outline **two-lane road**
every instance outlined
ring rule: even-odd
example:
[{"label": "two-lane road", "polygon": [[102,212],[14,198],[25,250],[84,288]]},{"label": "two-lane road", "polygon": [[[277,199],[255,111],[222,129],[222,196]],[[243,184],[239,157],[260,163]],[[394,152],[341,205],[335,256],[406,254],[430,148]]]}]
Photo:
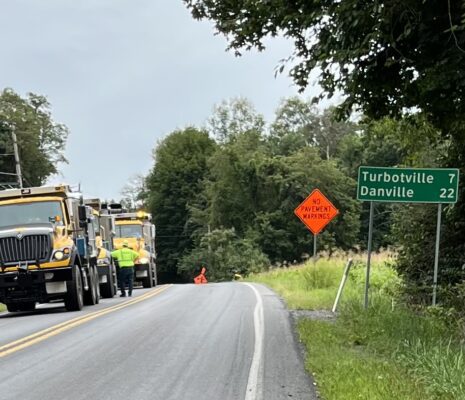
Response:
[{"label": "two-lane road", "polygon": [[302,358],[294,337],[288,313],[280,300],[264,286],[239,283],[222,284],[161,286],[151,290],[136,290],[133,299],[109,299],[94,307],[86,307],[83,312],[68,313],[59,305],[42,306],[37,313],[0,315],[0,400],[58,399],[77,400],[107,399],[162,400],[236,400],[315,399],[312,383],[304,371]]}]

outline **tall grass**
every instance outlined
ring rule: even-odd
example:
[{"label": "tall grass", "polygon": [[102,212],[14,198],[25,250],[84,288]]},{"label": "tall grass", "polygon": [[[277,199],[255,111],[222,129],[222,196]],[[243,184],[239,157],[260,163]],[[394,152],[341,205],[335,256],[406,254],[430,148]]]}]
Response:
[{"label": "tall grass", "polygon": [[[383,255],[374,256],[370,290],[371,298],[369,310],[363,310],[362,301],[365,278],[365,267],[359,258],[356,262],[345,290],[336,322],[301,320],[299,324],[299,333],[308,350],[307,368],[314,373],[323,398],[329,400],[357,399],[378,400],[390,399],[465,400],[465,360],[462,342],[463,327],[462,322],[455,312],[438,307],[413,310],[401,302],[402,281],[391,266],[391,257]],[[346,260],[342,256],[335,259],[320,259],[315,265],[311,262],[301,266],[287,269],[278,269],[248,277],[252,280],[267,284],[283,296],[290,308],[301,309],[330,309],[336,293]]]},{"label": "tall grass", "polygon": [[[322,257],[316,263],[309,261],[303,265],[286,268],[276,268],[263,273],[249,275],[248,280],[263,283],[272,288],[285,299],[289,308],[294,309],[304,309],[311,310],[328,309],[332,307],[348,256],[339,256],[330,258]],[[378,254],[373,256],[373,264],[371,276],[371,289],[381,291],[389,295],[396,293],[400,284],[400,280],[392,269],[385,263],[392,258],[389,254]],[[365,255],[349,255],[355,261],[350,273],[350,278],[345,287],[341,304],[352,300],[361,301],[363,297],[363,287],[365,280],[365,270],[363,262]]]}]

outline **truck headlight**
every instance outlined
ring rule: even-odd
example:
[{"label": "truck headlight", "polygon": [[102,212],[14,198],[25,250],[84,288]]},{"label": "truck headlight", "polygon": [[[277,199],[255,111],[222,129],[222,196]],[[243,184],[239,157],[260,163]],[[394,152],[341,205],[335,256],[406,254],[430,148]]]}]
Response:
[{"label": "truck headlight", "polygon": [[52,260],[55,261],[60,261],[64,259],[66,259],[70,257],[70,248],[66,247],[61,249],[56,250],[53,254]]},{"label": "truck headlight", "polygon": [[149,262],[148,258],[142,257],[144,258],[140,258],[139,261],[140,264],[148,264]]}]

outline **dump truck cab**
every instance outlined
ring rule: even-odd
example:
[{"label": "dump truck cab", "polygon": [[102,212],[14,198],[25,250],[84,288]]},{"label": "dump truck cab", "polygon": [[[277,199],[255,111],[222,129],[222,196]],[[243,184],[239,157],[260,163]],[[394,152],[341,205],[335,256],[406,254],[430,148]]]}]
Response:
[{"label": "dump truck cab", "polygon": [[130,213],[119,213],[114,215],[115,219],[115,235],[113,239],[113,244],[116,250],[122,248],[124,240],[128,242],[130,248],[139,253],[139,257],[135,263],[135,281],[141,282],[144,288],[150,288],[157,285],[156,255],[155,250],[155,226],[151,221],[151,214],[141,211]]},{"label": "dump truck cab", "polygon": [[68,185],[5,190],[0,192],[0,302],[5,303],[9,311],[32,311],[38,303],[47,303],[53,301],[64,301],[67,310],[80,310],[84,304],[92,305],[99,302],[98,276],[96,267],[98,251],[95,240],[94,219],[91,208],[83,205],[79,193],[74,193]]},{"label": "dump truck cab", "polygon": [[99,279],[100,291],[103,298],[112,298],[117,292],[117,275],[116,266],[110,252],[114,251],[112,238],[115,234],[114,216],[110,215],[108,211],[99,199],[85,199],[84,203],[92,208],[92,213],[94,217],[93,222],[95,233],[95,245],[97,249],[97,267]]}]

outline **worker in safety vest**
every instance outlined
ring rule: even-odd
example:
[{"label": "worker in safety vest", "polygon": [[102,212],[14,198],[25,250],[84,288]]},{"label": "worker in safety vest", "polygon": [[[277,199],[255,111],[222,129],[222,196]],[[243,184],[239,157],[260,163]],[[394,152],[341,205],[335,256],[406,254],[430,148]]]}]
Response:
[{"label": "worker in safety vest", "polygon": [[113,258],[117,260],[119,265],[119,280],[121,293],[120,297],[126,297],[126,291],[125,286],[128,281],[128,294],[130,298],[132,296],[134,273],[134,262],[140,255],[129,247],[128,241],[124,241],[121,249],[113,251],[111,254]]}]

